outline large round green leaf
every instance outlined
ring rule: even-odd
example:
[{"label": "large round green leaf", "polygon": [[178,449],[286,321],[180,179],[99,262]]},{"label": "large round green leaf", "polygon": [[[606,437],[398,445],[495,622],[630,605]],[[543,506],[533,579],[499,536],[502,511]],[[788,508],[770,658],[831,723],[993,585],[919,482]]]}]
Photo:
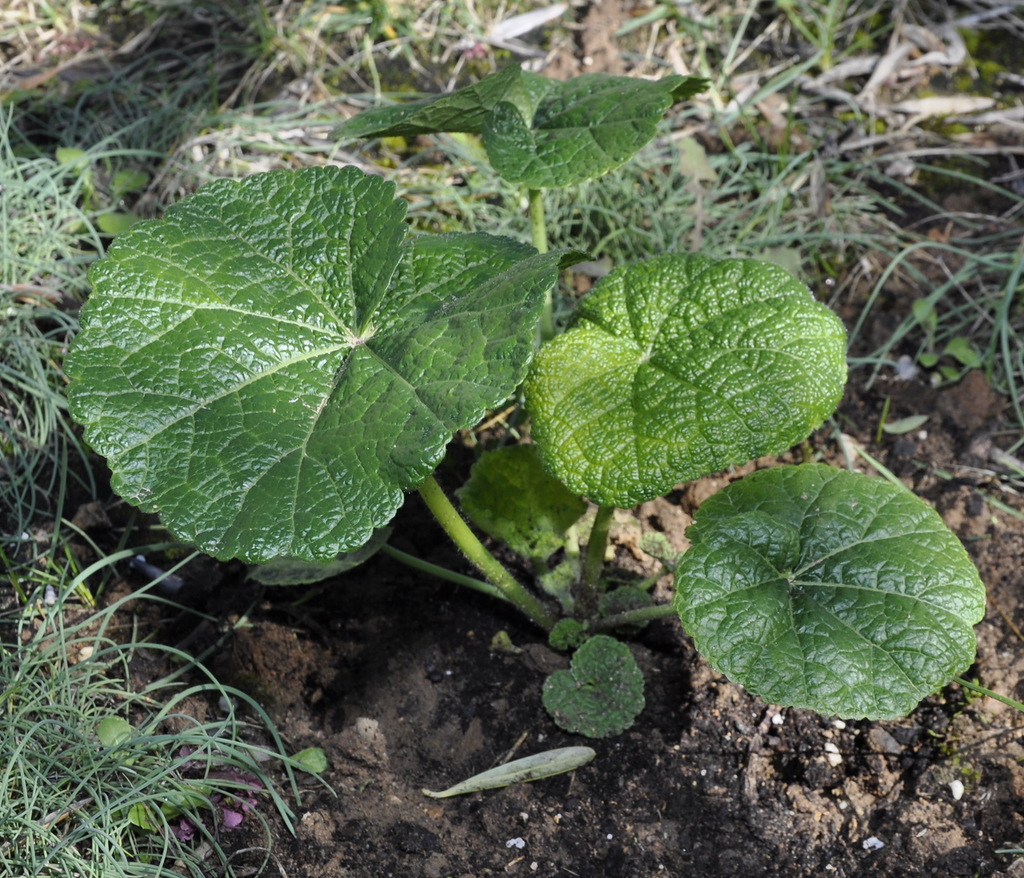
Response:
[{"label": "large round green leaf", "polygon": [[817,464],[760,470],[704,502],[687,534],[693,543],[676,570],[676,608],[695,645],[715,668],[767,701],[853,718],[890,718],[907,715],[920,700],[971,665],[977,647],[972,627],[985,615],[985,589],[964,548],[935,511],[904,488],[883,480]]},{"label": "large round green leaf", "polygon": [[546,289],[556,280],[559,259],[508,240],[484,235],[406,236],[404,203],[394,199],[394,185],[351,168],[319,168],[212,183],[170,210],[164,219],[140,224],[121,237],[90,273],[94,291],[82,314],[83,329],[67,361],[71,410],[95,449],[109,458],[116,490],[129,501],[160,514],[172,531],[214,555],[262,562],[281,555],[324,560],[361,546],[435,468],[453,431],[475,424],[486,409],[503,402],[523,378]]},{"label": "large round green leaf", "polygon": [[525,386],[535,439],[550,470],[573,491],[601,504],[627,507],[667,492],[674,485],[762,455],[779,452],[802,440],[836,408],[845,380],[845,332],[837,316],[812,298],[807,288],[775,265],[744,259],[713,260],[699,255],[669,254],[611,272],[581,304],[577,326],[542,347]]}]

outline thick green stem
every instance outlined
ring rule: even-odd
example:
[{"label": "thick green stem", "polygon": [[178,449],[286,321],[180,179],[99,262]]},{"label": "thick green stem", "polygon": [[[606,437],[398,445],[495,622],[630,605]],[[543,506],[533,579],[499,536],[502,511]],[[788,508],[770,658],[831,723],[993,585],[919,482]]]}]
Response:
[{"label": "thick green stem", "polygon": [[487,595],[505,601],[509,600],[502,591],[490,583],[464,575],[434,564],[385,544],[380,551],[408,566],[442,579],[467,587]]},{"label": "thick green stem", "polygon": [[532,242],[534,247],[541,253],[548,252],[545,212],[543,201],[543,190],[537,189],[529,189],[529,212]]},{"label": "thick green stem", "polygon": [[[547,253],[549,249],[546,228],[546,221],[543,200],[543,190],[537,189],[529,189],[529,213],[532,243],[535,248],[541,253]],[[555,336],[553,289],[549,289],[546,293],[544,308],[539,329],[539,343],[549,340]]]},{"label": "thick green stem", "polygon": [[672,604],[659,604],[633,610],[626,611],[595,621],[587,626],[587,632],[597,633],[613,630],[632,625],[641,625],[652,620],[674,616],[676,612]]},{"label": "thick green stem", "polygon": [[576,598],[578,613],[585,619],[596,617],[600,598],[600,579],[604,566],[610,528],[614,513],[614,506],[600,506],[597,511],[587,546],[581,578]]},{"label": "thick green stem", "polygon": [[452,540],[474,566],[511,602],[536,623],[546,630],[551,630],[555,621],[553,617],[534,596],[529,593],[483,545],[459,514],[431,475],[418,490],[432,513]]}]

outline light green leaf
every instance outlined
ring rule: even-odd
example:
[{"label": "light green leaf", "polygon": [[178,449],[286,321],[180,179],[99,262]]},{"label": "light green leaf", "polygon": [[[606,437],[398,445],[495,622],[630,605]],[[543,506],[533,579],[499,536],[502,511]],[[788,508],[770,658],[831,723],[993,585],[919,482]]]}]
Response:
[{"label": "light green leaf", "polygon": [[545,682],[542,695],[544,706],[558,725],[568,731],[592,738],[608,737],[628,729],[645,706],[643,676],[627,645],[607,635],[596,635],[587,640],[572,657],[570,670],[555,671]]},{"label": "light green leaf", "polygon": [[163,220],[141,223],[119,238],[90,274],[94,290],[82,313],[83,328],[67,360],[70,407],[93,447],[110,460],[114,489],[128,501],[161,515],[172,531],[216,557],[262,562],[281,556],[326,560],[363,545],[436,467],[453,432],[475,424],[487,409],[503,403],[523,378],[544,296],[556,277],[563,254],[540,254],[523,244],[482,234],[406,237],[405,203],[394,199],[394,185],[354,169],[329,167],[258,174],[243,181],[216,181],[170,210]]},{"label": "light green leaf", "polygon": [[658,124],[672,105],[703,90],[707,82],[697,77],[670,76],[654,81],[602,74],[588,74],[563,82],[550,81],[532,116],[509,101],[497,102],[483,120],[483,137],[490,161],[504,179],[537,189],[568,186],[600,175],[622,164],[654,137]]},{"label": "light green leaf", "polygon": [[540,569],[548,557],[564,545],[564,533],[586,512],[586,504],[543,469],[536,446],[517,445],[486,452],[474,465],[469,479],[457,493],[463,509],[469,518],[489,535],[503,541],[521,557],[532,559]]},{"label": "light green leaf", "polygon": [[919,414],[887,422],[882,425],[882,429],[886,434],[901,435],[911,432],[923,426],[928,421],[930,416],[926,414]]},{"label": "light green leaf", "polygon": [[116,716],[108,716],[96,724],[96,733],[101,743],[106,747],[116,747],[130,739],[133,732],[132,726],[123,718]]},{"label": "light green leaf", "polygon": [[758,471],[705,501],[687,535],[694,545],[684,554],[676,575],[676,608],[695,645],[715,668],[767,701],[852,718],[884,719],[907,715],[921,699],[970,666],[977,648],[973,628],[985,611],[985,589],[964,548],[935,511],[905,489],[887,481],[815,464]]},{"label": "light green leaf", "polygon": [[294,754],[293,759],[302,766],[303,770],[315,774],[319,774],[325,772],[328,768],[328,762],[324,750],[319,747],[308,747]]},{"label": "light green leaf", "polygon": [[978,367],[982,361],[982,357],[968,339],[961,337],[955,337],[948,342],[944,349],[943,353],[951,356],[958,360],[963,366],[970,368]]},{"label": "light green leaf", "polygon": [[803,439],[836,408],[845,380],[845,333],[839,319],[811,296],[808,289],[775,265],[742,259],[713,260],[699,255],[669,254],[609,273],[582,303],[577,325],[544,346],[535,360],[525,387],[535,440],[550,471],[573,491],[599,504],[629,507],[669,491],[674,485],[762,455],[780,452]]},{"label": "light green leaf", "polygon": [[141,218],[137,214],[127,211],[109,211],[99,215],[96,220],[98,228],[104,233],[110,235],[117,235],[122,233],[139,222]]},{"label": "light green leaf", "polygon": [[88,169],[89,164],[89,160],[85,151],[79,148],[67,147],[58,147],[55,151],[55,157],[58,163],[79,174]]}]

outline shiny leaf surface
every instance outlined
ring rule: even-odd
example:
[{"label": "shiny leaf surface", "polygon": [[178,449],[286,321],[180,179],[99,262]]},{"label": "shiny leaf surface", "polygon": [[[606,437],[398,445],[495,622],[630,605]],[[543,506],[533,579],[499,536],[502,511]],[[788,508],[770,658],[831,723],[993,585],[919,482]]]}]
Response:
[{"label": "shiny leaf surface", "polygon": [[985,590],[964,548],[935,511],[906,489],[881,479],[814,464],[761,470],[730,486],[704,502],[687,534],[694,545],[684,554],[676,573],[676,608],[687,632],[712,666],[767,701],[850,718],[893,718],[906,715],[923,698],[971,665],[977,648],[972,626],[984,616]]}]

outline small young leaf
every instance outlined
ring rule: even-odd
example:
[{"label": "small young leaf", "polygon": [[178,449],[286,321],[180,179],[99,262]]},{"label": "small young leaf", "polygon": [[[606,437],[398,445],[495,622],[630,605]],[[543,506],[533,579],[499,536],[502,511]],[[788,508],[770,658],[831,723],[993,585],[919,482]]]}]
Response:
[{"label": "small young leaf", "polygon": [[473,522],[490,535],[505,542],[515,553],[533,561],[542,570],[544,560],[564,545],[564,532],[586,512],[586,504],[543,469],[536,447],[531,445],[515,445],[484,453],[474,465],[469,479],[457,493],[463,509]]},{"label": "small young leaf", "polygon": [[885,433],[895,435],[900,435],[908,433],[920,428],[928,421],[930,416],[926,414],[920,414],[886,422],[882,425],[882,429]]},{"label": "small young leaf", "polygon": [[548,640],[550,646],[554,649],[565,651],[576,649],[586,641],[587,637],[582,624],[577,619],[565,618],[558,621],[549,633]]},{"label": "small young leaf", "polygon": [[323,749],[318,747],[310,747],[300,751],[293,756],[294,760],[299,763],[302,769],[310,773],[317,774],[325,772],[328,767],[328,762]]},{"label": "small young leaf", "polygon": [[606,635],[596,635],[585,642],[573,656],[570,669],[555,672],[544,682],[543,704],[557,724],[568,731],[592,738],[609,737],[629,728],[645,705],[643,676],[628,647],[619,641]]},{"label": "small young leaf", "polygon": [[144,802],[136,802],[129,807],[127,814],[128,821],[134,826],[150,832],[155,832],[163,825],[163,821],[160,820],[148,804]]},{"label": "small young leaf", "polygon": [[120,717],[114,716],[109,716],[100,721],[96,727],[96,733],[101,743],[106,747],[117,747],[132,736],[132,727],[127,721]]},{"label": "small young leaf", "polygon": [[564,82],[550,81],[532,116],[523,112],[521,107],[507,101],[496,103],[483,120],[483,139],[490,161],[501,176],[507,180],[537,189],[568,186],[600,175],[624,163],[655,136],[658,124],[672,105],[703,90],[707,82],[697,77],[670,76],[654,81],[602,74],[587,74]]},{"label": "small young leaf", "polygon": [[89,163],[86,152],[80,148],[66,147],[58,147],[55,151],[55,157],[58,163],[79,174],[87,170]]},{"label": "small young leaf", "polygon": [[126,211],[109,211],[99,215],[96,220],[98,228],[104,233],[111,236],[120,234],[126,231],[140,221],[140,217],[136,214]]},{"label": "small young leaf", "polygon": [[767,701],[852,718],[886,719],[907,715],[919,701],[972,664],[976,647],[973,627],[985,613],[985,589],[964,549],[936,512],[907,490],[890,482],[817,464],[765,469],[731,485],[702,504],[687,535],[694,545],[684,554],[676,575],[676,608],[687,632],[712,666]]},{"label": "small young leaf", "polygon": [[669,76],[657,81],[590,73],[562,83],[512,66],[455,92],[417,103],[367,110],[342,124],[337,131],[339,137],[404,136],[441,132],[482,133],[490,162],[505,179],[534,188],[562,187],[603,174],[626,161],[654,136],[658,124],[670,106],[704,90],[708,82],[698,77]]},{"label": "small young leaf", "polygon": [[114,195],[119,198],[128,193],[140,191],[148,185],[151,178],[146,172],[138,169],[122,169],[114,174],[111,183],[111,188]]},{"label": "small young leaf", "polygon": [[953,357],[961,363],[964,367],[973,368],[979,366],[981,362],[981,356],[968,339],[961,337],[955,337],[948,342],[944,349],[943,353]]},{"label": "small young leaf", "polygon": [[[633,586],[620,586],[604,593],[601,597],[599,604],[599,612],[602,617],[607,617],[634,610],[645,608],[651,606],[653,602],[650,594],[643,589]],[[630,635],[637,634],[648,624],[645,622],[640,624],[632,624],[628,626],[622,626],[619,630]]]},{"label": "small young leaf", "polygon": [[674,485],[762,455],[779,452],[803,439],[833,411],[840,398],[846,374],[845,332],[839,319],[801,284],[777,266],[748,259],[713,260],[699,255],[669,254],[610,272],[581,304],[578,324],[540,349],[524,387],[536,442],[550,471],[571,490],[601,505],[628,507],[668,492]]},{"label": "small young leaf", "polygon": [[553,285],[564,254],[538,254],[530,246],[480,233],[406,237],[405,203],[394,199],[394,185],[350,167],[322,167],[211,183],[157,220],[141,223],[122,236],[90,273],[94,291],[82,311],[82,329],[67,360],[70,406],[93,448],[109,458],[116,492],[146,510],[159,512],[171,530],[216,557],[262,562],[279,556],[327,560],[364,544],[436,467],[453,432],[477,423],[485,411],[504,402],[523,378],[546,291]]}]

